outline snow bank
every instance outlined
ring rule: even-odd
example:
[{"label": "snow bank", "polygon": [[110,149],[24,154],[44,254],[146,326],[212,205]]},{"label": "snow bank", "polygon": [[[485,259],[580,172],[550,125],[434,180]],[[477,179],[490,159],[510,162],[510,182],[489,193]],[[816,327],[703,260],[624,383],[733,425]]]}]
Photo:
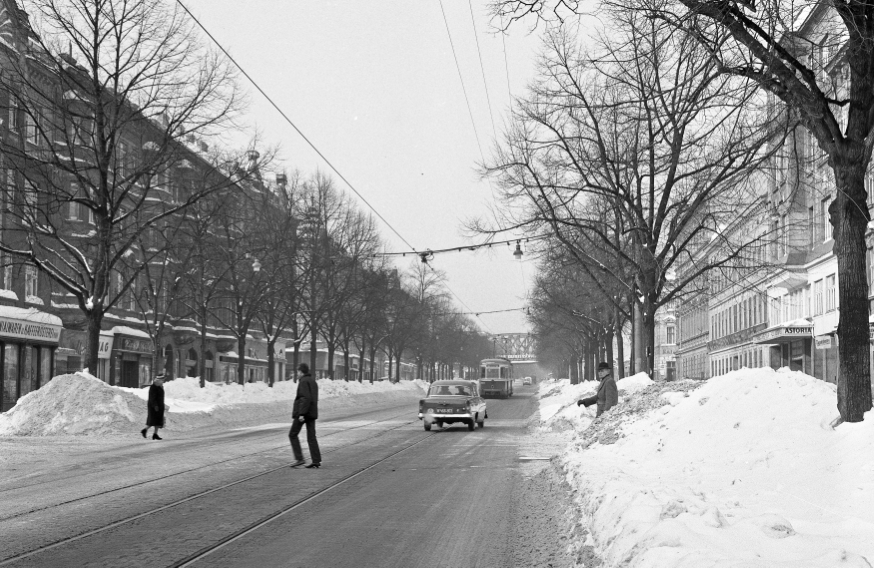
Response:
[{"label": "snow bank", "polygon": [[[45,386],[21,398],[13,409],[0,416],[0,435],[31,436],[62,435],[107,435],[134,432],[145,424],[148,387],[139,389],[110,386],[86,372],[57,376]],[[208,384],[201,390],[197,378],[184,378],[165,382],[165,402],[171,409],[165,416],[166,428],[176,431],[186,431],[204,427],[289,419],[297,384],[292,382],[280,382],[271,388],[262,383],[224,385]],[[372,385],[341,381],[319,380],[320,413],[351,404],[412,400],[420,397],[424,389],[422,381],[406,381],[396,384],[383,382]]]},{"label": "snow bank", "polygon": [[557,422],[576,426],[562,460],[569,481],[578,491],[576,505],[591,534],[588,543],[607,566],[648,567],[716,567],[775,568],[872,567],[874,552],[874,412],[867,413],[865,423],[832,425],[837,417],[835,386],[803,374],[782,369],[744,369],[702,382],[685,381],[654,384],[621,397],[619,405],[596,420],[586,417],[586,409],[573,408],[577,418],[561,418],[561,412],[551,412],[558,400],[572,400],[583,387],[567,385],[541,389],[541,427],[550,428]]}]

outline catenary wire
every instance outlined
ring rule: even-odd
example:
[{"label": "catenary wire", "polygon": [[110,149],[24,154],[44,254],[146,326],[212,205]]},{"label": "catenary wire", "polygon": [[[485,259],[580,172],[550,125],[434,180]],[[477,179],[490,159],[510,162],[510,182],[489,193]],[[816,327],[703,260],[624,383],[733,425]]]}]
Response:
[{"label": "catenary wire", "polygon": [[472,29],[476,44],[482,77],[484,85],[486,98],[489,111],[489,116],[491,123],[495,140],[498,139],[497,131],[495,126],[494,115],[492,108],[488,86],[486,78],[481,50],[477,32],[476,23],[472,6],[472,0],[468,0],[470,15],[471,15]]},{"label": "catenary wire", "polygon": [[218,41],[180,0],[175,0],[195,23],[246,78],[267,101],[333,171],[336,175],[341,178],[362,202],[405,244],[412,249],[415,248],[371,205],[353,185],[314,144],[245,70]]},{"label": "catenary wire", "polygon": [[477,144],[483,163],[485,163],[485,160],[480,141],[468,95],[466,89],[463,78],[450,30],[447,17],[445,11],[442,0],[438,0],[441,10],[444,22],[455,64],[459,77],[461,85]]},{"label": "catenary wire", "polygon": [[[315,145],[285,113],[236,60],[185,5],[181,0],[175,0],[178,4],[219,49],[268,102],[317,154],[347,185],[378,218],[405,244],[416,253],[416,249],[368,202],[354,186]],[[458,73],[461,80],[465,98],[481,157],[484,161],[482,150],[463,80],[451,36],[442,0],[440,0],[440,5],[450,42]],[[461,299],[452,289],[447,286],[447,290],[467,309],[472,313],[476,313],[468,306]],[[487,324],[481,323],[488,328]]]}]

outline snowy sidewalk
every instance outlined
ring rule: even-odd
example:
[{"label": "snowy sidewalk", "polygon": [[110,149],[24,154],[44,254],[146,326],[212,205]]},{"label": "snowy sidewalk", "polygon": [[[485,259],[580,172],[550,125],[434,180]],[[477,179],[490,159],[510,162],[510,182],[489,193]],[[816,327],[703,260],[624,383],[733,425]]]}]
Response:
[{"label": "snowy sidewalk", "polygon": [[620,405],[596,420],[593,409],[577,408],[576,401],[595,392],[596,383],[551,382],[540,384],[541,429],[563,433],[568,443],[561,460],[568,482],[577,490],[575,508],[590,534],[577,548],[590,547],[607,567],[702,567],[787,568],[872,567],[874,552],[874,411],[864,423],[832,426],[837,416],[835,386],[789,370],[744,369],[702,382],[686,381],[654,384],[644,374],[618,381]]}]

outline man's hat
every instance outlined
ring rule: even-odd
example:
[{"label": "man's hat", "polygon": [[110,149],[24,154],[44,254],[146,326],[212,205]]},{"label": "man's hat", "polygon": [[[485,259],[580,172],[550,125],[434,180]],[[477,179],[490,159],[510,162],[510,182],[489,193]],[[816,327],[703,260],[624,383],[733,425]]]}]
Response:
[{"label": "man's hat", "polygon": [[610,370],[612,369],[611,365],[607,362],[600,362],[597,369],[598,371],[603,370]]}]

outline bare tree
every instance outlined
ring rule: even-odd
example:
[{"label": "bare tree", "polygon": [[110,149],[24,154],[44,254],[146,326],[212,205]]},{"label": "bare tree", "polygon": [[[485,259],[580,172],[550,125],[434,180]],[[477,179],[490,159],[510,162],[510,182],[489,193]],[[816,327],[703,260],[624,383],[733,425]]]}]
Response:
[{"label": "bare tree", "polygon": [[[874,8],[867,0],[846,0],[835,2],[811,2],[684,0],[628,3],[620,0],[609,3],[625,10],[639,10],[695,38],[709,52],[721,72],[753,81],[779,99],[813,137],[833,174],[836,193],[829,210],[838,268],[840,317],[838,328],[840,363],[837,399],[842,420],[858,423],[872,407],[868,321],[868,285],[866,271],[866,231],[870,218],[865,181],[874,143],[874,26],[870,26]],[[548,19],[555,15],[559,19],[583,12],[588,4],[577,0],[495,0],[494,12],[509,20],[522,18],[529,14]]]},{"label": "bare tree", "polygon": [[[730,219],[755,214],[754,174],[766,165],[775,130],[759,122],[757,114],[748,110],[756,101],[756,90],[745,80],[722,75],[710,56],[693,41],[673,33],[669,26],[635,13],[619,13],[622,18],[602,35],[594,55],[582,52],[577,36],[565,27],[548,32],[539,78],[514,113],[514,123],[488,172],[500,178],[505,202],[513,213],[511,227],[547,228],[608,298],[620,308],[631,297],[641,313],[643,369],[651,373],[654,366],[654,331],[656,310],[684,293],[699,274],[726,264],[755,260],[756,239],[732,241],[723,232]],[[723,255],[710,257],[682,279],[671,278],[677,264],[686,262],[696,245],[716,238],[722,243]],[[754,204],[739,214],[738,202]]]},{"label": "bare tree", "polygon": [[12,220],[5,228],[0,250],[35,266],[76,299],[88,332],[85,362],[92,369],[97,363],[99,333],[103,317],[129,289],[149,261],[148,254],[138,263],[124,261],[146,230],[230,182],[223,174],[212,178],[214,185],[191,192],[179,183],[190,169],[209,170],[215,167],[185,144],[210,135],[230,120],[239,106],[233,73],[220,58],[203,47],[175,5],[155,0],[30,0],[24,5],[32,17],[32,29],[21,11],[14,15],[16,27],[2,56],[0,81],[12,135],[1,140],[4,163],[13,178],[3,185]]}]

